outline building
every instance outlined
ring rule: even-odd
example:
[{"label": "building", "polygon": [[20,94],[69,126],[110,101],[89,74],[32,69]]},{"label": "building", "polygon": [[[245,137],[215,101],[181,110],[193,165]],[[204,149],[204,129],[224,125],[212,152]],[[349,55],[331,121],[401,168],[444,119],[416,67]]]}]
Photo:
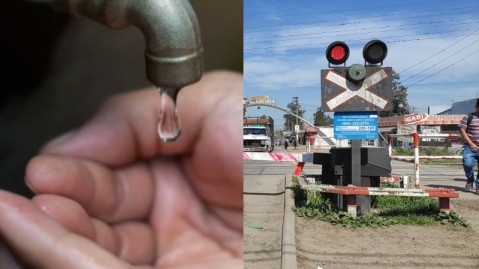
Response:
[{"label": "building", "polygon": [[[432,106],[428,108],[428,113],[415,114],[403,116],[396,116],[381,118],[379,120],[379,130],[384,137],[391,133],[404,134],[408,134],[413,132],[417,132],[420,134],[428,134],[432,135],[437,134],[454,134],[458,135],[460,133],[458,125],[465,115],[475,111],[476,98],[463,101],[456,102],[451,105],[441,106]],[[440,141],[447,141],[454,145],[458,146],[462,144],[459,139],[455,138],[446,139],[432,138],[422,138],[421,141],[425,142]],[[393,143],[397,143],[398,140],[404,142],[411,142],[405,137],[401,138],[397,138]]]},{"label": "building", "polygon": [[475,107],[477,99],[470,99],[464,101],[456,102],[449,106],[432,106],[428,107],[428,114],[445,115],[465,115],[476,111]]}]

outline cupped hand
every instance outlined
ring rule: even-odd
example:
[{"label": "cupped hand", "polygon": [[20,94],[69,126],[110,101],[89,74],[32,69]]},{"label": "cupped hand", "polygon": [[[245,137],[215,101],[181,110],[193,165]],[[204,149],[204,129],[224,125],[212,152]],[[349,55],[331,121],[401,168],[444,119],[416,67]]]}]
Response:
[{"label": "cupped hand", "polygon": [[177,101],[182,128],[181,137],[174,143],[161,143],[156,130],[159,110],[159,93],[152,89],[120,95],[109,99],[95,116],[82,127],[59,138],[46,145],[39,156],[32,159],[27,168],[26,182],[37,195],[31,201],[6,192],[0,192],[0,214],[7,217],[0,218],[0,232],[21,258],[28,263],[40,268],[242,268],[243,241],[242,232],[242,147],[241,143],[242,109],[242,76],[227,72],[216,72],[207,75],[199,82],[181,90]]}]

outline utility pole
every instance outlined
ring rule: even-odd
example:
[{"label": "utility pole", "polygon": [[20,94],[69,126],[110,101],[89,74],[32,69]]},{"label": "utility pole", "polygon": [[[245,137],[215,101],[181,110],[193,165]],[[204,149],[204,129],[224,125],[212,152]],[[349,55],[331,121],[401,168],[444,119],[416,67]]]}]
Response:
[{"label": "utility pole", "polygon": [[[296,114],[295,121],[295,126],[298,126],[299,107],[298,97],[293,97],[292,96],[295,109],[295,116]],[[297,128],[294,128],[295,140],[295,146],[298,140],[298,133],[296,129]],[[295,147],[296,149],[296,146]]]},{"label": "utility pole", "polygon": [[[293,98],[293,102],[295,105],[295,115],[298,116],[299,110],[298,105],[299,107],[299,103],[298,101],[299,97],[291,97]],[[295,120],[296,124],[297,126],[298,124],[298,119],[299,118],[295,117],[296,121]]]}]

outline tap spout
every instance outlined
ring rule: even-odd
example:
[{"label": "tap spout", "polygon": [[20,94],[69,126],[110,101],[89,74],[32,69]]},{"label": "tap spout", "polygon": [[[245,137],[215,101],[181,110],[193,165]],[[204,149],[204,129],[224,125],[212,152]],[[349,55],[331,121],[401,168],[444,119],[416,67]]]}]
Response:
[{"label": "tap spout", "polygon": [[49,4],[58,10],[80,17],[86,17],[97,21],[111,28],[122,28],[133,25],[140,29],[144,35],[146,46],[145,53],[146,75],[149,81],[158,87],[180,88],[198,81],[203,73],[203,49],[198,21],[193,9],[188,0],[63,0],[48,0]]}]

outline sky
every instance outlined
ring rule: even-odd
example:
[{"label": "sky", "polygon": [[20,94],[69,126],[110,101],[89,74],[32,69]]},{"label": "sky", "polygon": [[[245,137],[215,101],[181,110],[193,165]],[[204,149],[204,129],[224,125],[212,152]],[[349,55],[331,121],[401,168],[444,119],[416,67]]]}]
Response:
[{"label": "sky", "polygon": [[[388,54],[383,63],[383,67],[392,67],[395,72],[399,73],[401,84],[407,87],[408,103],[413,113],[427,113],[429,106],[446,106],[456,102],[479,97],[479,3],[475,0],[402,0],[380,1],[373,0],[353,1],[283,0],[244,0],[244,97],[263,95],[269,96],[276,101],[277,106],[284,108],[297,96],[302,109],[306,110],[304,118],[312,122],[314,113],[321,104],[321,70],[329,68],[325,54],[326,46],[335,41],[343,41],[350,47],[350,55],[346,65],[364,64],[362,53],[364,45],[372,39],[382,40],[388,46]],[[246,112],[246,116],[271,116],[275,121],[276,131],[284,125],[283,112],[268,107],[249,107]]]}]

